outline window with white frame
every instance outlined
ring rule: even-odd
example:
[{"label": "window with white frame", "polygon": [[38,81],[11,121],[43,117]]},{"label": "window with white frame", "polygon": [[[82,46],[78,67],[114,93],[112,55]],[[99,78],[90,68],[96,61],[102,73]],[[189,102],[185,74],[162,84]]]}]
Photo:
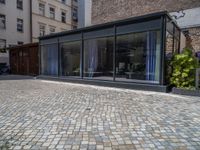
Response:
[{"label": "window with white frame", "polygon": [[6,16],[1,14],[0,15],[0,29],[5,29],[6,27]]},{"label": "window with white frame", "polygon": [[63,12],[62,10],[61,15],[61,21],[64,23],[66,23],[66,12]]},{"label": "window with white frame", "polygon": [[56,27],[50,26],[49,28],[50,34],[55,33],[55,31]]},{"label": "window with white frame", "polygon": [[23,19],[21,19],[17,18],[17,31],[19,32],[23,32]]},{"label": "window with white frame", "polygon": [[45,34],[45,25],[41,24],[39,24],[39,36],[44,36]]},{"label": "window with white frame", "polygon": [[51,7],[49,8],[50,12],[50,17],[51,19],[55,19],[55,8]]},{"label": "window with white frame", "polygon": [[22,10],[23,8],[23,0],[17,0],[17,8]]},{"label": "window with white frame", "polygon": [[45,16],[45,4],[41,3],[39,3],[39,14],[43,16]]}]

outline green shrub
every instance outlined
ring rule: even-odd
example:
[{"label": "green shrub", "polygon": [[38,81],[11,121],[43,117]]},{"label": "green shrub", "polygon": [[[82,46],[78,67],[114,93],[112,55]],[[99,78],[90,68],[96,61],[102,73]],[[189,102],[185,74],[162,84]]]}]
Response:
[{"label": "green shrub", "polygon": [[189,88],[189,89],[194,87],[195,85],[195,76],[196,68],[200,67],[199,66],[199,62],[198,61],[193,54],[192,50],[185,48],[181,54],[175,54],[171,62],[172,69],[172,73],[170,79],[170,84],[176,87],[181,88]]}]

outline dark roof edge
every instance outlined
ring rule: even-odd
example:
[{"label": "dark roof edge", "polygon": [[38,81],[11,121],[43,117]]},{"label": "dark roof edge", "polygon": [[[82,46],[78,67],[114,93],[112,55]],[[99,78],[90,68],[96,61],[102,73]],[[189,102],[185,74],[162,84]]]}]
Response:
[{"label": "dark roof edge", "polygon": [[120,24],[124,23],[128,23],[134,21],[145,19],[147,19],[159,17],[166,15],[171,19],[172,19],[168,12],[166,11],[160,11],[162,12],[158,12],[144,15],[140,16],[133,17],[121,20],[114,21],[106,23],[94,25],[86,27],[73,30],[66,31],[52,34],[40,37],[39,36],[39,40],[49,39],[50,38],[54,38],[59,36],[63,36],[65,35],[79,33],[83,31],[92,30],[100,28],[109,27]]},{"label": "dark roof edge", "polygon": [[31,47],[38,46],[39,46],[39,43],[26,43],[28,44],[18,45],[11,47],[6,48],[10,50],[21,48]]}]

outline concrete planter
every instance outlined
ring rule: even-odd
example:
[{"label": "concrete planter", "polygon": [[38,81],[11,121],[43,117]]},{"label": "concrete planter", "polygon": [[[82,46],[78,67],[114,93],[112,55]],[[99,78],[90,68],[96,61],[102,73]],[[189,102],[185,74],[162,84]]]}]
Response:
[{"label": "concrete planter", "polygon": [[200,98],[200,90],[190,90],[186,89],[176,88],[175,87],[172,89],[172,93],[175,94],[185,95],[192,96],[199,96]]}]

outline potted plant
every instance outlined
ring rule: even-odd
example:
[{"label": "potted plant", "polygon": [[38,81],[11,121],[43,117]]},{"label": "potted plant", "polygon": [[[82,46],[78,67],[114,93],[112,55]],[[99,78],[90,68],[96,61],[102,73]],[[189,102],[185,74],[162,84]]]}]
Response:
[{"label": "potted plant", "polygon": [[196,96],[200,96],[200,91],[195,89],[195,79],[196,67],[197,69],[199,67],[199,63],[197,59],[193,54],[192,50],[188,48],[185,48],[181,54],[175,54],[172,59],[171,63],[172,69],[172,73],[170,79],[170,84],[174,87],[172,91],[173,93],[187,95]]}]

